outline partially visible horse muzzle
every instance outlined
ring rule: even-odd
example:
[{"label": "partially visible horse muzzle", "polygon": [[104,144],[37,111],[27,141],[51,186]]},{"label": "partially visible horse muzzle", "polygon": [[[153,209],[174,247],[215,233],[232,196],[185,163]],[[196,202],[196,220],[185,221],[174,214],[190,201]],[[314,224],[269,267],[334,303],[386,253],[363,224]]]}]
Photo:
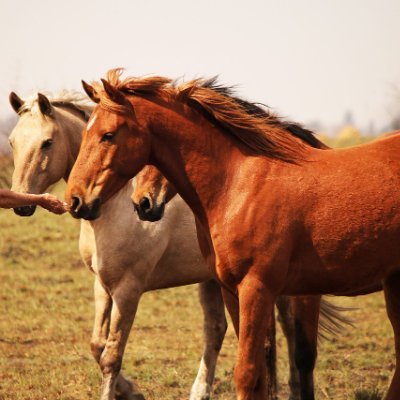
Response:
[{"label": "partially visible horse muzzle", "polygon": [[25,217],[31,216],[35,213],[36,207],[35,205],[32,205],[28,206],[23,206],[14,208],[13,210],[17,215]]},{"label": "partially visible horse muzzle", "polygon": [[97,198],[88,204],[83,203],[82,199],[78,196],[72,196],[72,204],[70,208],[70,213],[73,217],[78,219],[93,220],[97,219],[100,215],[101,199]]},{"label": "partially visible horse muzzle", "polygon": [[139,218],[143,221],[147,221],[154,222],[161,220],[164,214],[165,208],[165,202],[163,202],[158,206],[153,205],[152,207],[146,207],[147,204],[145,204],[141,201],[139,205],[135,203],[133,203],[135,209],[138,214]]}]

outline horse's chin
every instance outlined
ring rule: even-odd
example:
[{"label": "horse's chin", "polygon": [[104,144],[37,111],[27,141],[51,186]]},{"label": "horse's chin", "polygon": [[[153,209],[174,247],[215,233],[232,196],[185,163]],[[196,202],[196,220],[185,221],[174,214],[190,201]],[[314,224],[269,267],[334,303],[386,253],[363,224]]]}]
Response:
[{"label": "horse's chin", "polygon": [[27,217],[31,216],[35,213],[36,209],[36,207],[35,205],[31,205],[29,206],[23,206],[14,208],[13,210],[18,216]]}]

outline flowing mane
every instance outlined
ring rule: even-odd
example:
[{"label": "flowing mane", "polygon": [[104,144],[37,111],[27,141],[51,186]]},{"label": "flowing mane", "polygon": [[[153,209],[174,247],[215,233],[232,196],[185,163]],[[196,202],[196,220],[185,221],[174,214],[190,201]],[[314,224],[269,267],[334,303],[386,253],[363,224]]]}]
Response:
[{"label": "flowing mane", "polygon": [[[328,148],[317,139],[311,131],[304,128],[299,124],[283,120],[258,104],[249,102],[235,96],[232,87],[227,87],[219,84],[216,77],[209,79],[201,78],[182,83],[168,78],[155,76],[145,77],[129,77],[121,80],[122,68],[110,70],[107,74],[106,79],[109,84],[127,96],[131,95],[160,97],[168,101],[175,100],[184,102],[204,115],[222,128],[224,132],[233,136],[244,145],[251,154],[262,155],[290,162],[297,162],[301,157],[306,144],[318,148]],[[121,113],[129,112],[128,103],[112,101],[99,81],[92,84],[100,100],[100,106],[114,112]]]},{"label": "flowing mane", "polygon": [[[88,120],[92,112],[94,107],[89,98],[85,95],[81,93],[73,91],[67,91],[65,90],[55,96],[46,94],[51,104],[55,107],[62,108],[77,114],[81,116],[84,120]],[[21,115],[26,112],[39,112],[38,101],[38,97],[39,96],[35,95],[25,100],[18,113]]]}]

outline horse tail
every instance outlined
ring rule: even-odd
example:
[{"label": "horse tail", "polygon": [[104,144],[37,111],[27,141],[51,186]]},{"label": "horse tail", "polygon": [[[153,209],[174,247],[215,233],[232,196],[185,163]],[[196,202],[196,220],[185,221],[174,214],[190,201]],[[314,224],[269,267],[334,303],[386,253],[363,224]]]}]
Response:
[{"label": "horse tail", "polygon": [[320,309],[319,328],[319,334],[318,334],[320,338],[327,339],[331,335],[336,336],[342,333],[349,326],[354,326],[354,321],[348,317],[344,315],[344,312],[352,311],[354,308],[338,306],[331,302],[322,297],[321,302]]}]

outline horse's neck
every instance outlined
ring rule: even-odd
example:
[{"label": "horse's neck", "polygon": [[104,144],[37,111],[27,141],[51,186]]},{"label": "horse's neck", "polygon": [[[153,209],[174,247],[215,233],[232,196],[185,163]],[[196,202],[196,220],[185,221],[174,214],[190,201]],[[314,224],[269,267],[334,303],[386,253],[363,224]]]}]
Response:
[{"label": "horse's neck", "polygon": [[[181,112],[174,112],[165,107],[155,105],[156,109],[151,112],[150,128],[152,133],[152,143],[150,163],[154,164],[174,185],[181,196],[185,200],[201,223],[211,225],[218,220],[231,201],[237,200],[238,204],[245,200],[249,188],[257,187],[265,182],[266,176],[278,179],[299,170],[296,163],[286,162],[274,157],[252,155],[247,147],[202,116]],[[301,156],[298,162],[303,162],[313,156],[318,150],[304,143],[300,138],[288,136],[288,144],[292,139],[294,150],[298,144]],[[281,135],[291,135],[282,130]]]},{"label": "horse's neck", "polygon": [[168,115],[168,109],[162,118],[159,114],[159,120],[153,123],[153,139],[151,161],[175,186],[181,196],[191,208],[197,217],[203,222],[209,221],[209,212],[225,194],[227,182],[231,180],[233,175],[245,157],[234,142],[217,128],[205,120],[199,123],[198,118],[194,121],[181,115]]},{"label": "horse's neck", "polygon": [[86,121],[78,117],[67,111],[63,110],[60,114],[60,123],[66,149],[67,165],[66,175],[63,177],[66,181],[76,160],[81,142],[82,138],[82,131],[85,125]]}]

